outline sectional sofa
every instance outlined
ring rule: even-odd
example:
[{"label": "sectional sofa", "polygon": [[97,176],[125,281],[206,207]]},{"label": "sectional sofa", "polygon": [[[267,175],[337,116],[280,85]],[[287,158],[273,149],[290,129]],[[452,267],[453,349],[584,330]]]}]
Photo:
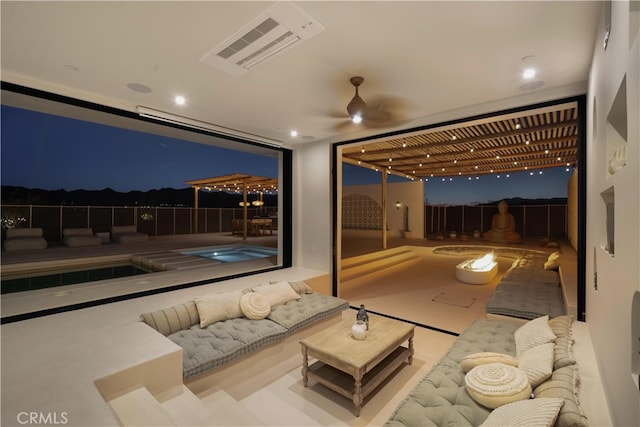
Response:
[{"label": "sectional sofa", "polygon": [[572,317],[562,316],[551,319],[544,316],[520,325],[508,321],[484,319],[477,320],[464,331],[445,355],[417,385],[399,405],[386,423],[385,427],[420,426],[479,426],[554,425],[558,427],[581,427],[587,425],[587,419],[579,404],[579,370],[572,352]]},{"label": "sectional sofa", "polygon": [[339,314],[350,306],[346,300],[314,292],[305,282],[281,282],[260,285],[237,291],[216,293],[195,298],[168,308],[140,315],[143,321],[178,345],[183,349],[183,379],[191,378],[225,365],[270,344],[282,341],[298,330],[311,325],[321,320]]}]

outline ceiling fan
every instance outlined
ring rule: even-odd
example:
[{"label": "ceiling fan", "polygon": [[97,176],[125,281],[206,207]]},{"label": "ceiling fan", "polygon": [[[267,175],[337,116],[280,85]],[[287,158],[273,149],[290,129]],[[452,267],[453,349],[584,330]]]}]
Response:
[{"label": "ceiling fan", "polygon": [[[402,120],[404,104],[398,97],[386,96],[380,96],[373,98],[367,103],[359,96],[359,88],[365,80],[360,76],[355,76],[350,78],[350,83],[355,87],[355,93],[353,97],[347,105],[346,109],[349,120],[341,122],[336,126],[336,130],[341,130],[354,124],[372,128],[390,127],[400,124]],[[344,118],[344,112],[337,116]]]}]

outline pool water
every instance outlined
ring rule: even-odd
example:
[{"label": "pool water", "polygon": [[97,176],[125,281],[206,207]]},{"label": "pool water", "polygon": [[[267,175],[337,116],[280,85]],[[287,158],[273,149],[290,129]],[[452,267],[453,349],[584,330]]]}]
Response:
[{"label": "pool water", "polygon": [[63,271],[55,273],[48,272],[43,274],[29,277],[2,279],[0,283],[2,294],[26,291],[54,287],[125,277],[149,273],[150,271],[131,264],[119,265],[72,271]]},{"label": "pool water", "polygon": [[257,259],[277,256],[277,250],[278,249],[260,246],[247,246],[213,247],[187,251],[182,251],[181,254],[188,255],[197,256],[214,260],[224,263],[229,263],[245,261]]}]

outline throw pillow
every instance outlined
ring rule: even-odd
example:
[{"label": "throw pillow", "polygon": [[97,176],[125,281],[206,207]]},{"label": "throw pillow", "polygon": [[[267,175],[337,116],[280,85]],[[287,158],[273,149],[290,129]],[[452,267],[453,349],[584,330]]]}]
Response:
[{"label": "throw pillow", "polygon": [[269,314],[271,310],[270,304],[265,296],[252,292],[241,295],[240,302],[241,311],[247,319],[257,320],[266,318]]},{"label": "throw pillow", "polygon": [[516,349],[516,356],[518,357],[526,350],[535,346],[555,341],[556,337],[549,325],[549,316],[545,315],[532,320],[523,325],[514,332],[514,336]]},{"label": "throw pillow", "polygon": [[555,261],[548,261],[544,263],[544,269],[547,270],[551,270],[556,271],[559,269],[560,265],[558,261],[557,260]]},{"label": "throw pillow", "polygon": [[539,398],[537,399],[531,399],[510,403],[499,407],[490,413],[488,418],[481,425],[481,427],[502,427],[506,426],[533,427],[549,427],[553,426],[564,402],[562,398]]},{"label": "throw pillow", "polygon": [[569,315],[562,315],[549,319],[548,323],[552,330],[554,334],[558,337],[572,337],[572,328],[573,318]]},{"label": "throw pillow", "polygon": [[[313,293],[313,290],[303,281],[290,281],[289,283],[293,290],[297,293],[301,295],[304,294],[309,294]],[[270,281],[269,284],[274,284],[278,283],[278,281]]]},{"label": "throw pillow", "polygon": [[552,253],[548,256],[548,261],[555,261],[559,259],[560,257],[560,252],[556,251]]},{"label": "throw pillow", "polygon": [[518,360],[509,355],[493,352],[480,352],[464,356],[461,360],[461,367],[465,373],[469,372],[472,369],[477,366],[490,363],[501,363],[516,367],[518,366]]},{"label": "throw pillow", "polygon": [[294,300],[301,298],[293,289],[287,281],[283,281],[274,284],[264,285],[260,285],[253,288],[254,292],[264,295],[267,299],[271,307],[285,303]]},{"label": "throw pillow", "polygon": [[522,370],[529,380],[532,387],[535,387],[550,378],[553,371],[555,343],[547,343],[530,348],[522,353],[518,360],[518,368]]},{"label": "throw pillow", "polygon": [[499,406],[516,401],[528,399],[531,395],[531,386],[524,372],[515,367],[499,363],[491,363],[477,366],[467,373],[464,378],[467,392],[477,403],[491,409],[497,408]]},{"label": "throw pillow", "polygon": [[303,281],[290,281],[289,283],[296,293],[301,294],[309,294],[313,293],[313,290]]},{"label": "throw pillow", "polygon": [[200,327],[204,328],[211,324],[216,322],[243,316],[240,306],[240,299],[242,295],[241,291],[228,292],[213,294],[201,297],[194,298],[200,319]]},{"label": "throw pillow", "polygon": [[573,345],[574,341],[572,338],[565,336],[556,339],[554,350],[554,361],[553,370],[558,369],[567,366],[571,365],[576,364],[576,360],[573,354]]},{"label": "throw pillow", "polygon": [[558,427],[586,427],[588,424],[587,419],[580,406],[578,397],[579,393],[579,378],[577,365],[572,365],[555,370],[550,380],[543,383],[534,390],[534,399],[549,397],[565,399],[559,414],[555,425]]}]

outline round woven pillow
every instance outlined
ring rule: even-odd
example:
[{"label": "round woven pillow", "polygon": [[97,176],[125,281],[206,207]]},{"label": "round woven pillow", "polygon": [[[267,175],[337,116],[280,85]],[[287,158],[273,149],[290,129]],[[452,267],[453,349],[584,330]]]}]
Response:
[{"label": "round woven pillow", "polygon": [[488,408],[493,409],[502,405],[513,402],[530,398],[532,390],[529,381],[524,372],[515,367],[499,363],[490,363],[477,366],[470,370],[465,376],[465,382],[466,388],[470,396],[478,403]]},{"label": "round woven pillow", "polygon": [[249,292],[241,296],[240,301],[240,307],[243,315],[249,319],[257,320],[266,318],[270,314],[271,308],[270,304],[267,298],[259,293]]}]

